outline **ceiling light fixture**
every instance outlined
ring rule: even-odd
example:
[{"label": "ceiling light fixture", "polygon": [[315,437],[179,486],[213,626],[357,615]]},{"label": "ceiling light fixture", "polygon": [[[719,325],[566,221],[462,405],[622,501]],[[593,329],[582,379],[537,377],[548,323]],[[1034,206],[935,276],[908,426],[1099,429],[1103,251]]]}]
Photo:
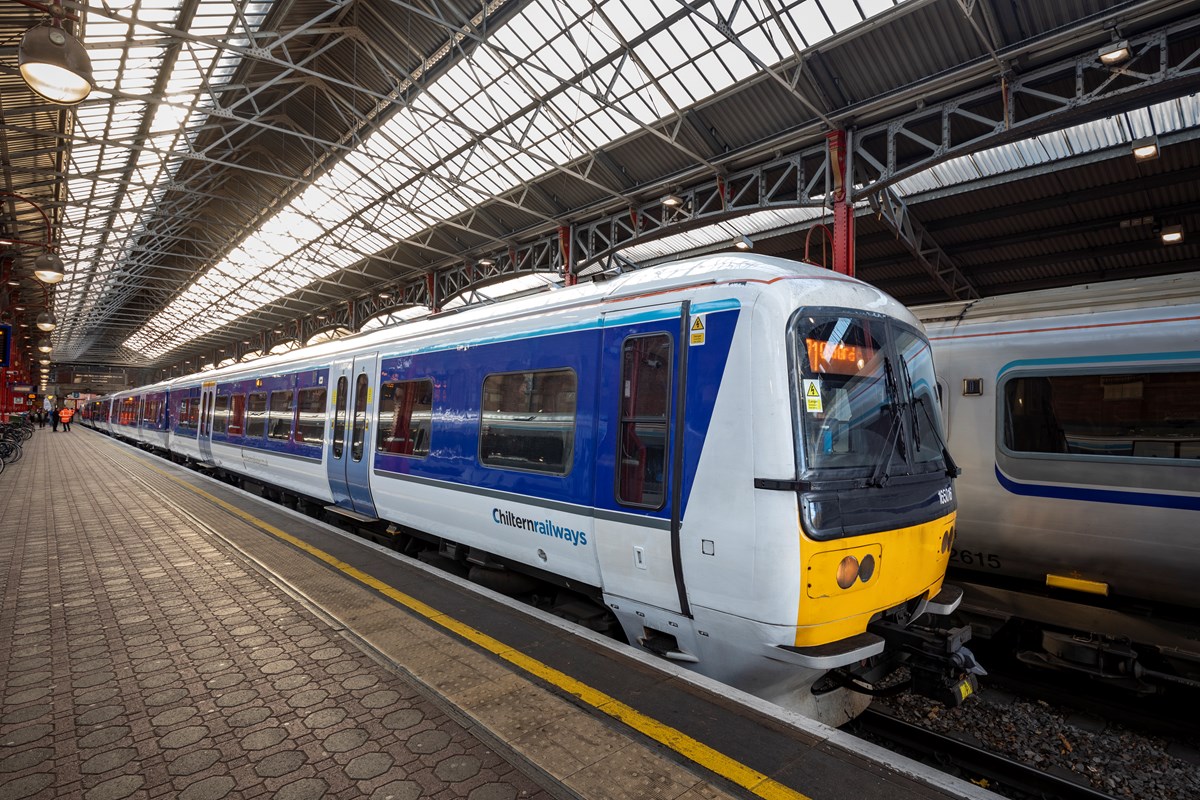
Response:
[{"label": "ceiling light fixture", "polygon": [[1157,159],[1160,153],[1157,138],[1156,136],[1152,135],[1135,140],[1132,144],[1132,153],[1136,161],[1140,162]]},{"label": "ceiling light fixture", "polygon": [[1131,51],[1127,40],[1121,40],[1112,42],[1100,48],[1098,52],[1098,57],[1102,64],[1111,66],[1122,62],[1130,58]]},{"label": "ceiling light fixture", "polygon": [[31,205],[42,217],[45,227],[45,242],[38,242],[15,239],[3,240],[10,244],[19,245],[33,245],[40,246],[44,250],[34,259],[34,276],[44,283],[52,285],[61,282],[66,274],[62,261],[54,251],[56,247],[53,240],[53,228],[49,217],[38,203],[26,196],[11,192],[0,192],[0,197],[11,197]]},{"label": "ceiling light fixture", "polygon": [[677,208],[682,207],[684,201],[682,197],[675,194],[670,193],[661,198],[661,204],[669,208]]},{"label": "ceiling light fixture", "polygon": [[42,353],[49,353],[52,349],[52,345],[49,338],[43,338],[38,342],[37,347],[38,351]]},{"label": "ceiling light fixture", "polygon": [[1184,232],[1181,225],[1172,225],[1163,227],[1160,233],[1161,242],[1165,245],[1178,244],[1184,242]]},{"label": "ceiling light fixture", "polygon": [[62,281],[65,276],[64,266],[60,258],[52,251],[48,249],[36,257],[34,263],[34,274],[36,278],[46,284],[53,285]]},{"label": "ceiling light fixture", "polygon": [[[23,35],[18,50],[19,69],[25,82],[34,93],[53,104],[74,105],[86,98],[93,88],[92,66],[86,51],[77,39],[62,29],[60,18],[50,22],[37,25]],[[65,17],[58,0],[49,9],[55,17]]]},{"label": "ceiling light fixture", "polygon": [[54,330],[57,325],[57,320],[51,311],[44,311],[37,316],[36,324],[39,329],[45,332],[50,332]]},{"label": "ceiling light fixture", "polygon": [[743,234],[738,238],[734,240],[734,245],[738,250],[747,251],[753,249],[753,242],[749,237]]},{"label": "ceiling light fixture", "polygon": [[487,258],[482,258],[477,261],[477,266],[485,268],[489,268],[495,265],[494,260]]}]

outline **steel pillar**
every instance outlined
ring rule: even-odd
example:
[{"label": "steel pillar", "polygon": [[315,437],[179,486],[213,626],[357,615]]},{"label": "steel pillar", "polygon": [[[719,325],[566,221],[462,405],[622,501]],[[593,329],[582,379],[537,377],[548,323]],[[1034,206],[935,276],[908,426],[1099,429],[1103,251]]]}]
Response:
[{"label": "steel pillar", "polygon": [[855,217],[849,190],[850,181],[848,159],[847,132],[843,130],[829,132],[826,137],[829,154],[829,172],[832,182],[832,195],[834,217],[833,234],[833,267],[835,272],[851,276],[855,274],[854,227]]}]

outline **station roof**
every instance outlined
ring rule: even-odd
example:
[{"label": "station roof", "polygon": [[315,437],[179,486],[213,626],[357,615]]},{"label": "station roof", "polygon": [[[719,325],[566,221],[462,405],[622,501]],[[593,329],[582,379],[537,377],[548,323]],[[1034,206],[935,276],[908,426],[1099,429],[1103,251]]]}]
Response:
[{"label": "station roof", "polygon": [[[50,19],[45,2],[21,0],[0,5],[0,139],[5,314],[29,337],[36,314],[50,306],[60,322],[52,336],[56,364],[187,370],[335,329],[355,330],[382,311],[409,316],[487,298],[496,283],[519,275],[527,291],[561,280],[750,244],[756,252],[827,262],[833,176],[826,169],[828,132],[846,130],[857,213],[856,274],[911,305],[1195,269],[1200,242],[1200,105],[1194,95],[1200,64],[1200,2],[1177,0],[553,0],[372,0],[269,2],[242,0],[115,0],[62,3],[63,28],[81,38],[91,57],[96,88],[78,107],[51,106],[27,89],[16,68],[23,32]],[[48,241],[58,248],[68,276],[49,293],[31,277],[30,263]],[[1159,157],[1139,162],[1130,149],[1147,138],[1158,141]],[[1125,43],[1129,58],[1106,65],[1099,53]],[[1165,246],[1159,236],[1178,225],[1184,242]]]}]

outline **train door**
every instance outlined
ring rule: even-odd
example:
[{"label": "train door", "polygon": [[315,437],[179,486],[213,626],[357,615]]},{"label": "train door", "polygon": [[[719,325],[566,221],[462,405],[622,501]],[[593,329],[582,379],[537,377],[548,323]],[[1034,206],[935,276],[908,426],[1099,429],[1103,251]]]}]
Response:
[{"label": "train door", "polygon": [[328,476],[334,503],[338,509],[363,517],[374,519],[376,515],[369,479],[373,460],[373,427],[371,423],[371,411],[379,374],[377,353],[336,360],[331,367],[332,399],[332,433],[327,454]]},{"label": "train door", "polygon": [[606,314],[604,318],[602,370],[599,394],[599,417],[609,422],[600,426],[605,432],[599,446],[595,501],[597,509],[611,509],[613,513],[596,514],[596,540],[606,592],[638,599],[677,613],[689,614],[679,544],[680,515],[682,404],[686,371],[688,303],[677,303]]},{"label": "train door", "polygon": [[216,382],[207,382],[202,384],[200,408],[198,439],[201,461],[208,463],[213,462],[212,441],[211,437],[212,431],[212,418],[215,402]]}]

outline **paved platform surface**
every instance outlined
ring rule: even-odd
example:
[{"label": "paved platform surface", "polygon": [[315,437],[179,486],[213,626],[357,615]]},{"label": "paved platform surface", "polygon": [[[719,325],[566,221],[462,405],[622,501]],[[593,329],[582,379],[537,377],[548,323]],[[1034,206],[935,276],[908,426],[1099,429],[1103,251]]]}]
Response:
[{"label": "paved platform surface", "polygon": [[570,796],[492,740],[451,717],[415,682],[378,663],[297,599],[290,597],[229,546],[177,514],[97,451],[99,435],[76,427],[69,433],[40,430],[26,447],[26,456],[0,476],[0,642],[7,654],[0,666],[0,798],[77,798],[107,800],[134,797],[210,800],[265,797],[286,799],[459,797],[480,800]]}]

